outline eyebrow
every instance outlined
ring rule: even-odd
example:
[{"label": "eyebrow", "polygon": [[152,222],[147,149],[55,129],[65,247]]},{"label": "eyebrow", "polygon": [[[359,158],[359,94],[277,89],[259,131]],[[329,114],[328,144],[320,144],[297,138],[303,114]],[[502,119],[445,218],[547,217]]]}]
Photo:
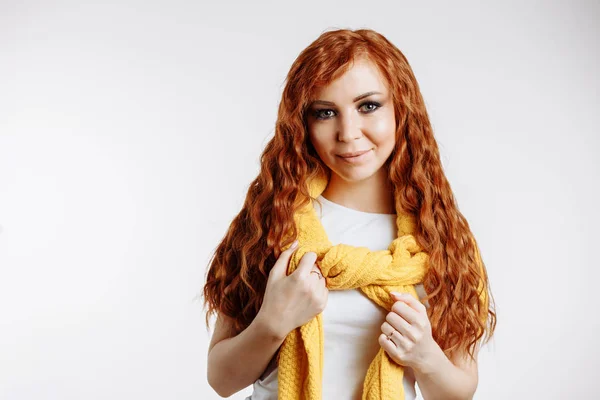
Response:
[{"label": "eyebrow", "polygon": [[[356,102],[362,99],[370,96],[374,94],[382,94],[379,92],[375,91],[372,91],[365,93],[358,96],[353,99],[353,102]],[[323,100],[317,100],[313,102],[312,101],[311,105],[320,104],[322,105],[335,106],[335,104],[336,103]]]}]

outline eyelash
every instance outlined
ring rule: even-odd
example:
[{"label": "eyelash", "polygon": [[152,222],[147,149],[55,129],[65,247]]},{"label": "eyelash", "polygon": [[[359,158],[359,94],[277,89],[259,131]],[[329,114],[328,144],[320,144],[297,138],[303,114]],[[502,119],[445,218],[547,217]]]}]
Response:
[{"label": "eyelash", "polygon": [[[381,107],[381,104],[377,102],[373,101],[369,101],[364,103],[363,103],[358,107],[360,108],[366,105],[374,105],[377,107],[373,109],[372,109],[367,112],[367,114],[369,114],[375,111]],[[330,109],[320,109],[314,111],[314,117],[319,120],[326,120],[330,118],[328,117],[321,117],[321,113],[328,111],[334,111]]]}]

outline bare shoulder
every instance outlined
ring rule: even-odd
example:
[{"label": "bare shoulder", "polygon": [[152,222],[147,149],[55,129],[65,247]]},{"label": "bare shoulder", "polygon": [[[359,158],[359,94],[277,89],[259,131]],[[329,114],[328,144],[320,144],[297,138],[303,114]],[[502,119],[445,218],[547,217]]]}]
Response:
[{"label": "bare shoulder", "polygon": [[208,351],[209,353],[216,344],[223,340],[234,336],[235,334],[233,319],[219,312],[216,319],[214,331],[210,342]]}]

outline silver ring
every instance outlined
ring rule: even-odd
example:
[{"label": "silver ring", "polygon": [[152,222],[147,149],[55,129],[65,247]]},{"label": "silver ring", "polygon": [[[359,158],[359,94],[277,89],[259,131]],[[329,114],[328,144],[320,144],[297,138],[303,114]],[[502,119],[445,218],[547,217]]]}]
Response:
[{"label": "silver ring", "polygon": [[318,274],[320,280],[322,277],[323,277],[321,273],[319,271],[313,270],[309,273],[314,273]]},{"label": "silver ring", "polygon": [[395,332],[396,332],[395,328],[389,335],[386,335],[388,340],[392,341],[392,337],[394,333]]}]

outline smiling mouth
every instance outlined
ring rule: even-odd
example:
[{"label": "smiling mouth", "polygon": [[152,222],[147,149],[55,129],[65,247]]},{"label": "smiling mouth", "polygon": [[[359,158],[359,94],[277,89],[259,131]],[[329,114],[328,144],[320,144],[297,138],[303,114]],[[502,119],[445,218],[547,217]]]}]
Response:
[{"label": "smiling mouth", "polygon": [[336,156],[345,163],[351,165],[359,165],[363,164],[368,161],[371,157],[372,149],[367,150],[359,152],[350,153],[346,153],[342,155]]},{"label": "smiling mouth", "polygon": [[345,153],[338,155],[339,157],[346,158],[351,158],[359,156],[371,150],[369,149],[370,150],[358,151],[360,152]]}]

